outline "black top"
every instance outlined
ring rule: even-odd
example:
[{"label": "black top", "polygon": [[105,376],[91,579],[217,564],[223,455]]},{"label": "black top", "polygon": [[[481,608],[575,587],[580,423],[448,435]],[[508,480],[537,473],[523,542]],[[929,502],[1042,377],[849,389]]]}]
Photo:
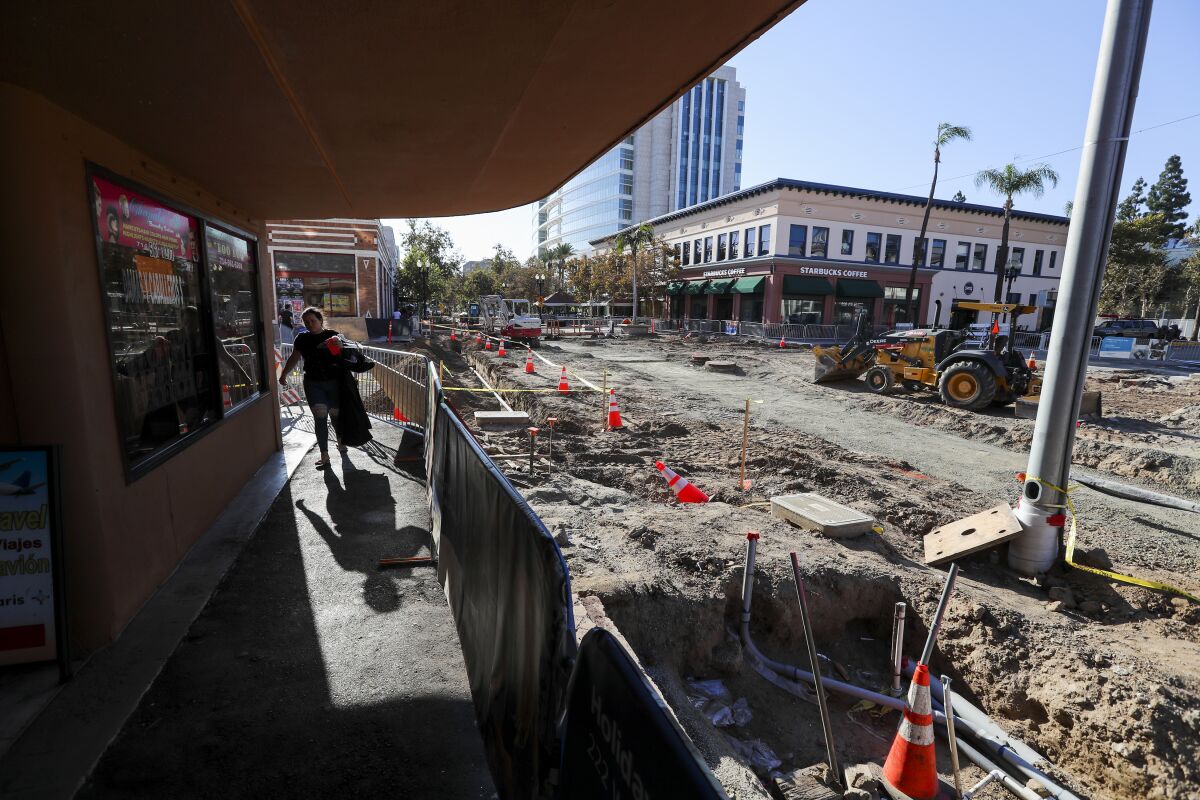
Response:
[{"label": "black top", "polygon": [[296,336],[293,347],[302,355],[304,362],[304,374],[306,378],[314,380],[335,380],[339,379],[341,372],[334,355],[325,347],[319,347],[323,342],[338,335],[336,331],[329,329],[324,329],[319,333],[305,332]]}]

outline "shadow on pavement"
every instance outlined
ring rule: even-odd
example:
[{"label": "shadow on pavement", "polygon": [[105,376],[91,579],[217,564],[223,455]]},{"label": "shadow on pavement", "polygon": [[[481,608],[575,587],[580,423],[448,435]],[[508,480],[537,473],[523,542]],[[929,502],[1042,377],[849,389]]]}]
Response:
[{"label": "shadow on pavement", "polygon": [[[388,476],[344,466],[344,478],[313,475],[311,452],[231,571],[77,795],[81,798],[311,798],[324,797],[487,798],[493,795],[453,622],[433,572],[379,573],[374,566],[379,555],[415,551],[429,535],[421,525],[407,524],[397,536],[394,515],[398,505],[415,518],[419,498],[395,500]],[[357,578],[343,573],[364,575],[360,599],[352,589]]]}]

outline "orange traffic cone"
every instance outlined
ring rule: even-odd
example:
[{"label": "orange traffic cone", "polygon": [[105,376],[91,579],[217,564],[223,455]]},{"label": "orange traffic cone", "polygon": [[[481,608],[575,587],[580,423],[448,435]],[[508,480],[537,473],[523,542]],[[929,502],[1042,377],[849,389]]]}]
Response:
[{"label": "orange traffic cone", "polygon": [[455,341],[457,340],[456,331],[452,329],[450,335],[450,341]]},{"label": "orange traffic cone", "polygon": [[934,740],[933,718],[930,695],[928,666],[919,663],[914,674],[902,720],[883,769],[884,780],[892,788],[915,800],[932,800],[938,793],[938,778]]},{"label": "orange traffic cone", "polygon": [[786,349],[786,343],[785,338],[781,336],[781,338],[778,346],[779,346],[780,349]]},{"label": "orange traffic cone", "polygon": [[223,406],[227,410],[232,408],[233,404],[231,398],[231,394],[229,385],[225,384],[222,389]]},{"label": "orange traffic cone", "polygon": [[506,357],[506,352],[503,339],[499,344],[498,354],[497,352],[498,357],[502,358]]},{"label": "orange traffic cone", "polygon": [[485,343],[485,350],[489,350],[489,352],[492,348],[492,345],[490,339],[487,339]]},{"label": "orange traffic cone", "polygon": [[562,393],[568,393],[570,390],[568,382],[566,368],[564,363],[561,372],[558,387],[558,391]]},{"label": "orange traffic cone", "polygon": [[477,332],[475,338],[475,344],[479,344],[482,343],[482,336],[481,334]]},{"label": "orange traffic cone", "polygon": [[994,320],[991,329],[991,334],[995,335],[1000,333],[1000,330],[998,320]]},{"label": "orange traffic cone", "polygon": [[524,371],[527,374],[533,374],[536,372],[531,349],[528,351]]},{"label": "orange traffic cone", "polygon": [[393,419],[400,422],[407,422],[411,421],[399,410],[398,406],[394,406]]},{"label": "orange traffic cone", "polygon": [[669,487],[675,495],[678,501],[682,503],[703,503],[709,501],[709,497],[698,488],[666,466],[660,461],[656,461],[655,466],[663,475],[666,479]]},{"label": "orange traffic cone", "polygon": [[615,390],[610,388],[610,397],[608,414],[607,427],[610,430],[623,428],[623,424],[617,402],[615,396]]},{"label": "orange traffic cone", "polygon": [[1037,370],[1037,363],[1035,358],[1031,356],[1028,360],[1028,369],[1033,370]]}]

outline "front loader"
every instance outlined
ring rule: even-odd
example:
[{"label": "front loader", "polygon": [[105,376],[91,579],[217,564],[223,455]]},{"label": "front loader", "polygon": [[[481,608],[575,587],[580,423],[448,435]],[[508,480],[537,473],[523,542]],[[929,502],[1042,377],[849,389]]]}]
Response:
[{"label": "front loader", "polygon": [[[967,346],[968,331],[920,329],[890,332],[875,338],[864,336],[864,326],[861,320],[858,331],[844,347],[813,348],[816,359],[814,383],[858,378],[862,374],[869,389],[877,393],[886,392],[898,384],[909,390],[929,390],[938,392],[943,403],[950,406],[975,410],[1010,403],[1018,397],[1036,394],[1040,391],[1040,381],[1017,350],[1009,346],[1007,337],[990,334],[982,347]],[[964,303],[960,306],[987,312],[1024,314],[1035,309],[1014,304]]]}]

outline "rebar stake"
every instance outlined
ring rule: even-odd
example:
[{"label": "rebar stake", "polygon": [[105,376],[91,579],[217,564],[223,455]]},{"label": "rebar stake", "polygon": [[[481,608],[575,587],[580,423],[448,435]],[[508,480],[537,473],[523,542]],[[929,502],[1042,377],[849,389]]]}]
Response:
[{"label": "rebar stake", "polygon": [[945,711],[948,741],[950,746],[951,762],[955,786],[956,796],[961,800],[963,794],[960,775],[957,743],[952,702],[951,677],[943,675],[941,681],[943,688],[943,703]]},{"label": "rebar stake", "polygon": [[536,437],[538,433],[538,428],[534,427],[529,427],[528,430],[530,438],[529,476],[532,478],[534,474],[535,448]]},{"label": "rebar stake", "polygon": [[958,567],[956,562],[951,564],[935,614],[930,626],[929,633],[919,663],[928,665],[939,629],[958,573]]},{"label": "rebar stake", "polygon": [[827,750],[827,756],[834,788],[840,791],[843,787],[843,779],[834,748],[832,728],[818,660],[818,655],[814,641],[808,608],[804,583],[800,571],[797,555],[793,550],[790,555],[805,636],[806,646],[808,651]]}]

